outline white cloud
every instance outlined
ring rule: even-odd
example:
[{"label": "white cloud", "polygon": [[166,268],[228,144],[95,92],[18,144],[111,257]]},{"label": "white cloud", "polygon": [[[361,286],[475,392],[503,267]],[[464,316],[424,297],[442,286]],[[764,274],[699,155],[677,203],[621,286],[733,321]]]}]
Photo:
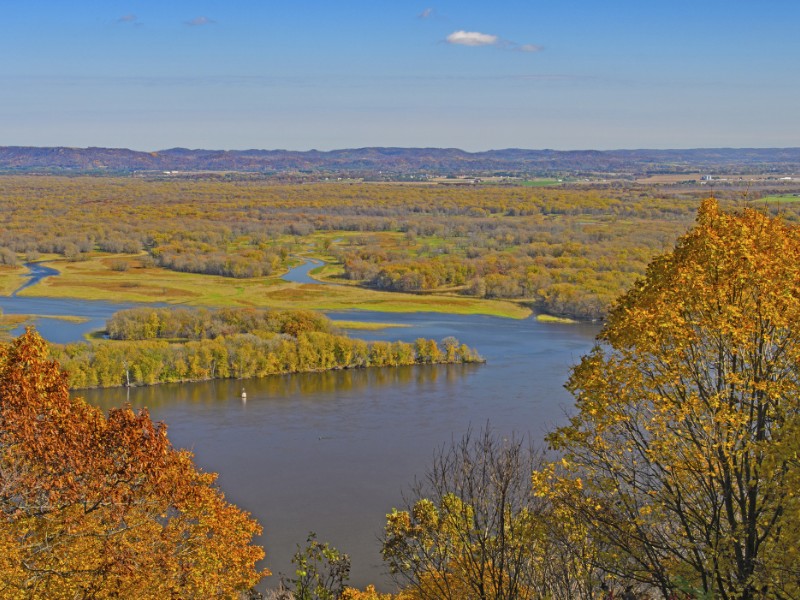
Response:
[{"label": "white cloud", "polygon": [[475,47],[480,46],[494,46],[502,49],[528,53],[540,52],[544,47],[534,44],[520,44],[500,37],[495,35],[478,32],[472,32],[459,30],[452,33],[445,38],[445,41],[450,44],[462,45]]},{"label": "white cloud", "polygon": [[426,19],[432,17],[434,14],[434,9],[429,7],[429,8],[424,9],[418,16],[418,18],[422,19]]},{"label": "white cloud", "polygon": [[533,52],[540,52],[543,48],[542,46],[534,44],[523,44],[515,47],[514,46],[514,50],[522,52],[532,53]]},{"label": "white cloud", "polygon": [[204,16],[199,16],[185,22],[188,26],[201,26],[210,24],[214,23],[214,21]]},{"label": "white cloud", "polygon": [[452,33],[446,37],[446,42],[451,44],[471,46],[486,46],[497,45],[500,40],[499,40],[498,36],[494,35],[477,32],[471,32],[460,30]]}]

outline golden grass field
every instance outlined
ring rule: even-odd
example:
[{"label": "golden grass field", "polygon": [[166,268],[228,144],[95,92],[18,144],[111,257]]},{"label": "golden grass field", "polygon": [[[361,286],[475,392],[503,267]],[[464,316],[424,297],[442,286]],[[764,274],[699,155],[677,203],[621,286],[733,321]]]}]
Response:
[{"label": "golden grass field", "polygon": [[570,318],[554,316],[550,315],[542,314],[536,315],[536,320],[540,322],[549,323],[572,324],[578,323],[578,321]]},{"label": "golden grass field", "polygon": [[25,283],[26,279],[24,276],[27,270],[23,267],[13,267],[2,265],[4,266],[0,266],[0,295],[7,296],[11,295],[18,288]]}]

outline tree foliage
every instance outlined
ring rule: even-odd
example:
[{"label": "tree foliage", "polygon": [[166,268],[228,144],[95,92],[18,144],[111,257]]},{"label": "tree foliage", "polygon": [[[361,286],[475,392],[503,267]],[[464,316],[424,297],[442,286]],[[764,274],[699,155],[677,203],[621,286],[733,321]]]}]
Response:
[{"label": "tree foliage", "polygon": [[284,334],[294,337],[308,332],[338,333],[333,323],[323,314],[310,311],[298,310],[285,311],[248,308],[194,309],[169,307],[159,308],[148,307],[122,310],[115,313],[107,322],[106,327],[109,337],[116,340],[182,339],[193,340],[211,339],[236,334]]},{"label": "tree foliage", "polygon": [[701,205],[696,226],[680,239],[674,251],[652,262],[645,278],[617,302],[595,348],[574,371],[567,387],[577,396],[577,415],[548,438],[565,455],[562,463],[535,477],[539,489],[549,486],[550,498],[560,501],[575,522],[582,525],[598,551],[597,563],[607,574],[668,596],[681,591],[702,598],[795,598],[799,593],[797,430],[800,403],[800,230],[749,208],[739,213],[723,213],[713,199]]},{"label": "tree foliage", "polygon": [[307,538],[306,547],[298,548],[291,561],[296,566],[294,578],[281,577],[281,585],[291,591],[294,600],[338,600],[342,598],[345,591],[350,571],[350,559],[348,555],[339,551],[328,543],[318,541],[315,532],[310,532]]},{"label": "tree foliage", "polygon": [[345,589],[342,596],[342,600],[413,600],[413,598],[407,594],[401,593],[395,595],[387,593],[386,594],[377,592],[373,585],[368,585],[363,591],[355,588],[347,587]]},{"label": "tree foliage", "polygon": [[81,342],[51,348],[69,374],[71,388],[106,387],[231,378],[262,377],[270,375],[340,369],[409,365],[483,362],[482,358],[472,349],[450,336],[442,340],[441,345],[434,340],[421,338],[412,343],[375,341],[368,342],[338,333],[329,319],[321,314],[308,311],[273,311],[258,309],[200,309],[143,308],[119,311],[107,323],[108,332],[113,341]]},{"label": "tree foliage", "polygon": [[405,597],[420,600],[506,600],[526,598],[592,598],[589,573],[568,554],[567,531],[548,502],[531,488],[530,476],[540,459],[518,439],[501,440],[487,428],[476,435],[469,431],[461,440],[439,450],[426,477],[412,488],[411,500],[405,510],[394,510],[388,515],[383,542],[383,557],[396,581],[405,587]]},{"label": "tree foliage", "polygon": [[226,501],[214,484],[215,475],[201,472],[194,466],[190,452],[173,449],[166,436],[166,426],[152,422],[146,411],[135,413],[128,408],[111,410],[107,416],[82,400],[69,398],[66,376],[55,361],[48,360],[47,344],[31,329],[11,344],[0,348],[0,595],[4,598],[230,598],[254,585],[263,574],[254,567],[264,551],[250,542],[261,529],[248,515]]}]

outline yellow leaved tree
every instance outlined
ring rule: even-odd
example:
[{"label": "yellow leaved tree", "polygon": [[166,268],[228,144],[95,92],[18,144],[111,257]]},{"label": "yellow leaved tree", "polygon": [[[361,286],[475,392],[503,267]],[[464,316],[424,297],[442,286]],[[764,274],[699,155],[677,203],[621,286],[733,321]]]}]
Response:
[{"label": "yellow leaved tree", "polygon": [[577,397],[577,414],[548,437],[551,446],[563,453],[563,462],[535,475],[535,486],[562,501],[573,519],[584,526],[596,549],[596,562],[609,581],[621,587],[631,586],[667,597],[684,593],[691,597],[751,599],[799,597],[800,587],[798,549],[798,464],[797,423],[800,412],[800,229],[749,208],[737,213],[722,212],[714,199],[703,201],[695,227],[679,240],[674,251],[653,261],[644,279],[616,303],[594,349],[573,372],[568,387]]},{"label": "yellow leaved tree", "polygon": [[263,574],[254,568],[264,551],[250,542],[261,529],[248,515],[226,501],[214,484],[215,475],[201,472],[193,465],[191,453],[171,448],[164,425],[153,423],[145,411],[135,413],[128,408],[112,410],[107,416],[82,400],[69,398],[66,375],[56,362],[48,360],[47,344],[34,330],[29,331],[9,345],[0,347],[0,598],[95,598],[233,598],[252,587]]}]

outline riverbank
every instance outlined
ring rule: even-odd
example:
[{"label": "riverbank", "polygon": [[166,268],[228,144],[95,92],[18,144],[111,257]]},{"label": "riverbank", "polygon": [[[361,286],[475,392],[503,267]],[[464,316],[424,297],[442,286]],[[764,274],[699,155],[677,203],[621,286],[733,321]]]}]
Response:
[{"label": "riverbank", "polygon": [[[449,365],[482,364],[487,362],[472,349],[456,341],[452,348],[442,347],[434,340],[421,340],[422,352],[414,345],[401,342],[381,342],[365,343],[361,340],[339,339],[332,342],[337,352],[354,352],[350,360],[328,359],[321,355],[302,356],[302,348],[308,345],[308,340],[286,345],[278,351],[264,351],[263,345],[255,344],[245,349],[249,355],[261,351],[261,356],[250,358],[246,364],[233,360],[225,364],[223,356],[230,347],[211,343],[186,345],[165,343],[127,344],[102,342],[98,345],[76,348],[73,344],[63,348],[51,345],[52,355],[69,374],[71,391],[118,387],[133,388],[165,384],[194,384],[204,382],[255,379],[277,376],[422,365]],[[244,346],[242,339],[233,339],[240,351]],[[202,359],[210,356],[210,362],[203,363]],[[432,355],[427,352],[428,347],[433,349]],[[241,399],[246,399],[245,388]]]}]

